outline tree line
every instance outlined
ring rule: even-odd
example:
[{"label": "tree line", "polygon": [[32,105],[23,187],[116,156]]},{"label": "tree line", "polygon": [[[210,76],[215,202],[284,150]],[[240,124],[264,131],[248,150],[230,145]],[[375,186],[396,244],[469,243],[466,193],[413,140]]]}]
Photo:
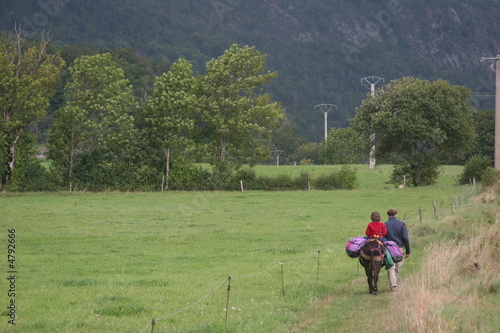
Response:
[{"label": "tree line", "polygon": [[[294,2],[293,6],[283,1],[267,1],[257,6],[255,1],[220,0],[216,1],[188,0],[184,1],[166,0],[121,1],[113,0],[91,2],[82,0],[60,1],[50,0],[10,1],[4,11],[0,11],[0,28],[4,31],[11,31],[14,25],[21,22],[29,35],[36,37],[45,29],[50,29],[53,40],[52,50],[61,49],[62,56],[70,66],[76,55],[110,51],[133,86],[136,98],[151,93],[154,79],[149,70],[160,76],[179,56],[189,60],[196,72],[203,72],[205,63],[221,54],[236,41],[243,45],[253,45],[268,55],[266,60],[268,68],[279,73],[279,77],[268,84],[265,89],[274,99],[282,102],[288,117],[302,137],[309,141],[321,141],[323,136],[322,112],[314,112],[314,105],[321,103],[332,103],[339,106],[329,117],[329,126],[337,128],[349,126],[349,119],[369,91],[360,84],[360,78],[373,74],[389,80],[405,76],[416,76],[427,79],[443,77],[455,84],[465,84],[476,91],[490,94],[495,87],[485,64],[480,65],[477,50],[489,50],[487,40],[495,40],[495,29],[479,29],[472,23],[488,15],[496,15],[491,6],[476,6],[476,11],[468,11],[456,1],[425,2],[391,1],[340,1],[335,6],[323,1]],[[440,54],[427,57],[414,51],[414,45],[426,45],[421,51],[433,49],[432,43],[438,36]],[[493,108],[494,98],[476,95],[475,103],[479,109]],[[456,11],[462,19],[461,24],[450,25],[442,31],[441,24]],[[417,43],[408,43],[407,33],[417,27]],[[478,47],[462,49],[459,63],[454,63],[457,48],[472,44]],[[50,124],[50,117],[39,127],[43,132]],[[340,21],[346,30],[341,34],[337,28]],[[408,17],[395,13],[403,8]],[[276,9],[288,15],[273,15]],[[137,64],[133,58],[138,55],[141,63]],[[330,20],[337,16],[340,20]]]},{"label": "tree line", "polygon": [[[220,56],[207,62],[203,76],[194,72],[192,63],[180,58],[152,80],[134,61],[130,53],[121,51],[114,55],[109,52],[96,53],[94,49],[86,55],[75,55],[69,67],[59,52],[51,52],[48,38],[43,38],[37,43],[25,40],[19,30],[14,37],[3,39],[4,48],[0,53],[0,102],[2,121],[0,125],[0,163],[1,185],[4,190],[39,190],[73,188],[94,190],[113,189],[157,189],[161,181],[163,190],[197,188],[204,182],[206,189],[222,189],[233,177],[241,177],[242,166],[271,161],[270,149],[279,149],[286,152],[283,159],[286,163],[317,164],[346,164],[365,163],[369,154],[372,134],[376,132],[377,162],[396,164],[392,181],[397,184],[405,175],[414,186],[431,184],[437,179],[437,165],[444,163],[463,163],[475,154],[487,158],[493,150],[493,113],[474,110],[469,99],[471,91],[464,87],[454,86],[443,80],[432,82],[411,78],[396,79],[375,95],[368,97],[357,109],[351,127],[331,129],[326,142],[308,142],[298,136],[292,124],[286,120],[283,107],[262,90],[278,73],[266,70],[266,56],[253,47],[233,45]],[[51,162],[48,172],[33,156],[35,139],[34,126],[48,120],[48,157]],[[203,169],[193,162],[208,162],[212,168]],[[131,84],[131,76],[135,82],[146,81],[139,89]],[[51,105],[57,107],[46,117]],[[61,51],[71,53],[72,48]]]},{"label": "tree line", "polygon": [[[124,72],[108,53],[78,57],[67,70],[69,76],[63,92],[64,104],[53,113],[53,121],[48,133],[48,143],[52,185],[66,188],[70,186],[82,189],[145,189],[158,185],[158,175],[164,175],[164,189],[168,190],[172,183],[196,182],[203,173],[194,166],[194,160],[208,161],[212,167],[210,176],[213,182],[224,184],[236,168],[244,164],[254,164],[268,157],[272,129],[280,125],[285,115],[281,103],[274,102],[261,88],[277,75],[265,70],[265,56],[253,47],[234,44],[219,57],[207,62],[205,75],[194,75],[191,63],[181,58],[155,80],[152,94],[139,101],[134,98],[132,87]],[[44,39],[37,45],[26,43],[19,31],[1,52],[2,118],[0,144],[2,152],[1,186],[5,189],[23,188],[23,183],[35,174],[39,176],[43,169],[32,159],[34,138],[29,132],[29,125],[43,118],[65,70],[65,63],[59,54],[49,54],[47,50],[48,40]]]}]

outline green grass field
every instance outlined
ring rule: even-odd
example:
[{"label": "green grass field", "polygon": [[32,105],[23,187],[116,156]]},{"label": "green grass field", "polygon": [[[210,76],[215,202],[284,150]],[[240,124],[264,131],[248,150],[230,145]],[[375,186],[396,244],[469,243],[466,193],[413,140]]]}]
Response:
[{"label": "green grass field", "polygon": [[[3,278],[1,332],[151,332],[151,318],[156,320],[155,332],[284,332],[298,322],[313,303],[327,296],[345,300],[352,295],[363,297],[367,292],[365,279],[357,261],[346,256],[344,250],[345,243],[351,237],[363,234],[372,211],[379,210],[382,214],[390,207],[398,209],[400,218],[406,215],[410,228],[419,223],[419,208],[425,220],[434,220],[432,201],[439,203],[439,215],[449,214],[451,198],[458,198],[465,188],[455,185],[453,178],[461,171],[461,167],[445,167],[435,187],[396,189],[386,184],[391,169],[383,165],[372,171],[364,166],[358,166],[359,189],[348,191],[228,192],[102,193],[0,193],[0,209],[2,216],[4,258],[7,258],[8,230],[15,229],[15,289],[16,326],[8,325],[9,281]],[[256,173],[292,173],[307,170],[315,173],[326,172],[333,167],[259,166]],[[339,311],[339,320],[351,317],[352,313]],[[414,239],[415,261],[418,261],[418,240]],[[380,289],[382,293],[389,289],[382,277]],[[5,259],[2,268],[7,279],[8,263]],[[228,293],[229,275],[231,287]]]}]

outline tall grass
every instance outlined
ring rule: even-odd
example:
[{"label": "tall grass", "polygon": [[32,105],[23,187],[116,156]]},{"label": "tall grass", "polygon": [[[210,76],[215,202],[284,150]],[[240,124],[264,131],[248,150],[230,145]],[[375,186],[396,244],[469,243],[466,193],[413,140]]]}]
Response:
[{"label": "tall grass", "polygon": [[500,193],[500,187],[489,189],[475,199],[475,203],[463,209],[455,215],[449,217],[442,221],[445,238],[429,245],[421,270],[404,281],[404,291],[396,296],[394,302],[403,312],[405,320],[398,331],[402,329],[414,332],[497,332],[500,325],[500,303],[498,296],[500,289],[500,226],[498,222],[499,204],[495,194]]}]

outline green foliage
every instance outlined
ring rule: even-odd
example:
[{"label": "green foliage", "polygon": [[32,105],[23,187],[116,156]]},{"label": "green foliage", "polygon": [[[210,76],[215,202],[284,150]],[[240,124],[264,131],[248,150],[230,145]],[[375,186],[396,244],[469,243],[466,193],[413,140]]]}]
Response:
[{"label": "green foliage", "polygon": [[[70,69],[71,80],[66,86],[66,92],[67,104],[55,112],[55,122],[50,131],[49,144],[50,151],[49,156],[53,161],[53,167],[55,171],[63,175],[66,184],[73,181],[74,176],[78,178],[83,187],[88,180],[90,186],[97,185],[96,181],[100,179],[104,181],[103,186],[110,185],[110,179],[118,179],[125,168],[131,156],[132,144],[136,137],[133,117],[129,114],[136,108],[131,87],[123,72],[111,58],[111,53],[78,57]],[[80,171],[85,177],[78,175]]]},{"label": "green foliage", "polygon": [[471,183],[474,177],[476,181],[480,181],[483,179],[483,175],[487,169],[492,167],[492,160],[490,157],[477,154],[471,157],[467,162],[462,173],[459,178],[460,183],[467,184]]},{"label": "green foliage", "polygon": [[346,189],[353,189],[357,187],[358,187],[358,182],[356,169],[349,166],[342,166],[341,170],[338,172],[339,182],[343,187],[339,188]]},{"label": "green foliage", "polygon": [[250,187],[253,189],[272,191],[277,191],[290,190],[295,189],[295,183],[293,179],[290,175],[286,174],[282,174],[274,177],[267,177],[263,176],[256,179],[256,185]]},{"label": "green foliage", "polygon": [[46,49],[48,42],[42,38],[40,45],[34,46],[26,45],[20,31],[15,38],[6,38],[1,41],[0,56],[0,120],[0,143],[1,153],[0,162],[4,162],[0,165],[0,187],[8,186],[14,174],[18,158],[18,145],[29,132],[28,126],[44,117],[51,97],[55,94],[62,70],[65,64],[63,59],[57,54],[48,54]]},{"label": "green foliage", "polygon": [[289,156],[293,156],[297,150],[299,146],[306,143],[305,139],[299,136],[296,129],[291,122],[285,121],[280,127],[276,128],[273,132],[272,139],[272,143],[275,149],[282,150],[285,152],[286,160],[290,161]]},{"label": "green foliage", "polygon": [[326,145],[321,145],[320,158],[322,164],[355,164],[362,163],[367,158],[368,154],[366,147],[367,147],[360,134],[355,131],[352,127],[345,128],[333,129],[329,131]]},{"label": "green foliage", "polygon": [[259,92],[265,83],[276,77],[276,72],[265,72],[265,57],[254,47],[233,45],[218,58],[210,60],[206,65],[206,73],[203,78],[203,95],[200,102],[204,105],[201,111],[201,119],[205,125],[204,132],[208,140],[208,146],[211,157],[211,163],[217,171],[219,180],[223,182],[231,174],[231,164],[248,163],[252,164],[268,158],[270,149],[261,139],[270,139],[272,128],[279,125],[284,115],[282,107],[277,102],[272,102],[270,96]]},{"label": "green foliage", "polygon": [[[5,0],[5,9],[1,12],[0,28],[11,31],[15,23],[23,22],[29,36],[36,37],[50,25],[51,38],[61,45],[75,45],[88,55],[92,47],[101,53],[105,50],[132,49],[140,58],[150,56],[152,62],[169,64],[180,57],[189,59],[200,73],[206,61],[219,55],[235,41],[251,45],[268,54],[268,67],[280,74],[280,78],[267,87],[274,100],[282,101],[290,119],[297,127],[298,133],[310,141],[322,140],[322,116],[311,112],[311,106],[320,101],[334,101],[339,107],[331,126],[344,127],[349,125],[348,119],[354,116],[353,111],[367,93],[358,80],[368,72],[377,73],[387,78],[415,75],[427,79],[442,77],[482,92],[492,89],[486,63],[480,64],[470,45],[476,45],[481,49],[490,49],[488,41],[495,40],[495,24],[499,9],[492,0],[475,7],[474,12],[457,0],[429,1],[412,3],[408,1],[338,1],[335,6],[320,0],[306,2],[274,0],[265,2],[258,6],[252,1],[226,0],[209,1],[193,0],[145,0],[138,2],[128,2],[109,0],[105,3],[80,0],[50,1],[23,1]],[[141,81],[141,66],[122,66],[136,74],[126,76],[134,85],[136,96],[148,86],[151,90],[151,78]],[[492,108],[492,98],[477,99],[477,103]],[[474,22],[483,21],[489,28],[477,29]],[[164,65],[160,71],[149,65],[155,76],[167,70]],[[415,31],[410,44],[407,31]],[[436,40],[440,41],[438,49],[431,43]],[[460,23],[454,24],[456,17],[460,17]],[[475,6],[471,0],[466,3]]]},{"label": "green foliage", "polygon": [[478,110],[474,112],[474,121],[477,137],[473,151],[477,154],[485,156],[494,156],[495,134],[495,113],[490,110],[482,111],[484,110]]},{"label": "green foliage", "polygon": [[246,183],[254,181],[257,175],[255,169],[250,167],[243,167],[236,171],[234,177],[233,177],[236,181],[240,180]]},{"label": "green foliage", "polygon": [[425,159],[416,160],[410,165],[395,165],[389,181],[394,185],[417,186],[423,186],[432,185],[436,183],[439,172],[439,167],[438,162],[429,158],[423,158]]},{"label": "green foliage", "polygon": [[57,175],[50,172],[44,167],[41,165],[41,161],[35,158],[34,143],[34,137],[31,135],[24,135],[17,145],[16,162],[16,167],[9,183],[5,188],[6,190],[13,191],[27,192],[30,191],[52,191],[57,189],[58,182]]},{"label": "green foliage", "polygon": [[351,168],[347,166],[343,166],[340,171],[327,174],[322,174],[314,178],[313,185],[315,189],[325,190],[344,189],[354,189],[357,185],[356,170]]},{"label": "green foliage", "polygon": [[200,191],[213,190],[215,189],[213,184],[211,175],[209,171],[199,166],[195,166],[194,164],[184,162],[177,160],[173,165],[171,177],[172,177],[171,184],[171,188],[174,190],[191,190]]},{"label": "green foliage", "polygon": [[170,166],[177,159],[179,165],[183,153],[186,149],[193,145],[192,133],[194,129],[195,112],[199,109],[197,97],[195,93],[197,88],[197,83],[193,75],[192,66],[189,62],[183,59],[179,59],[168,71],[156,79],[153,95],[147,101],[143,113],[140,117],[144,119],[144,125],[147,139],[152,149],[158,152],[163,152],[165,157],[165,180],[164,189],[169,190],[170,174]]},{"label": "green foliage", "polygon": [[484,186],[492,186],[499,181],[500,181],[500,170],[496,170],[492,168],[489,168],[485,170],[482,176]]},{"label": "green foliage", "polygon": [[240,180],[243,180],[244,189],[249,190],[281,191],[294,190],[306,190],[310,189],[327,190],[352,189],[357,186],[357,182],[356,171],[344,165],[341,170],[328,173],[323,173],[313,178],[308,172],[302,172],[295,177],[290,174],[266,175],[258,175],[251,169],[236,173],[231,182],[232,186],[226,189],[233,190],[240,190]]},{"label": "green foliage", "polygon": [[308,160],[311,161],[311,164],[319,163],[321,147],[322,143],[308,142],[310,143],[305,143],[300,145],[297,149],[295,153],[291,157],[291,161],[299,161],[302,165],[302,161]]},{"label": "green foliage", "polygon": [[379,94],[368,97],[357,110],[354,120],[355,127],[362,132],[367,140],[372,133],[376,133],[376,156],[378,161],[390,160],[400,166],[395,169],[395,178],[407,173],[409,184],[419,186],[435,183],[439,161],[463,157],[472,147],[476,136],[474,131],[472,110],[469,98],[470,90],[464,87],[454,86],[443,80],[431,82],[408,77],[390,83]]},{"label": "green foliage", "polygon": [[300,161],[300,165],[314,165],[314,161],[313,159],[309,159],[305,158]]}]

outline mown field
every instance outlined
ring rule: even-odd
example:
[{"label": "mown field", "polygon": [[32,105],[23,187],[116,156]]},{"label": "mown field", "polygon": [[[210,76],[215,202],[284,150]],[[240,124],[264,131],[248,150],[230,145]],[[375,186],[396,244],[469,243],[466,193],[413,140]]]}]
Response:
[{"label": "mown field", "polygon": [[[431,187],[396,189],[386,183],[391,168],[383,165],[372,171],[364,166],[355,166],[358,170],[359,188],[350,191],[234,192],[101,193],[0,193],[0,210],[2,217],[4,258],[7,258],[8,230],[15,229],[15,297],[9,297],[8,262],[3,260],[2,321],[0,331],[10,332],[152,332],[151,320],[155,319],[154,332],[285,332],[303,324],[304,315],[316,301],[328,299],[332,302],[347,302],[344,312],[340,307],[335,313],[339,318],[330,320],[329,326],[340,325],[354,315],[349,308],[367,296],[367,290],[364,274],[355,259],[348,258],[344,251],[345,242],[351,237],[363,234],[371,212],[377,210],[383,213],[389,208],[398,208],[400,218],[406,215],[412,238],[412,227],[419,224],[419,208],[424,221],[434,220],[432,201],[437,202],[439,217],[450,214],[452,197],[457,204],[465,200],[466,187],[456,185],[454,179],[461,171],[460,167],[444,167],[437,185]],[[312,173],[326,172],[335,167],[317,166],[258,166],[257,173],[299,173],[306,170]],[[410,273],[420,260],[419,241],[415,237],[413,260],[406,265]],[[9,325],[8,306],[11,299],[15,300],[16,310],[15,326]],[[385,274],[378,287],[382,294],[389,292]]]}]

